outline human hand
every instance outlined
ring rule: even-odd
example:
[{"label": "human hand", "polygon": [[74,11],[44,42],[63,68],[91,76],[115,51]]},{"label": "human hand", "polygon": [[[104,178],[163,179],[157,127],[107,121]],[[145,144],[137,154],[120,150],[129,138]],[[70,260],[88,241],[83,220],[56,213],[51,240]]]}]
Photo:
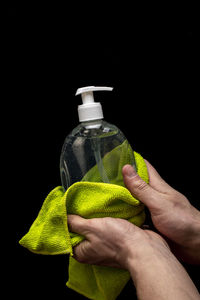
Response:
[{"label": "human hand", "polygon": [[70,231],[78,233],[84,236],[85,240],[78,245],[74,247],[74,258],[78,261],[82,263],[107,266],[120,268],[129,269],[131,260],[137,261],[141,258],[144,259],[151,256],[151,253],[158,252],[164,254],[170,252],[170,250],[165,240],[161,236],[154,232],[149,230],[143,230],[124,219],[105,217],[107,218],[101,218],[85,219],[76,215],[68,215],[68,223]]},{"label": "human hand", "polygon": [[188,263],[200,263],[200,212],[194,207],[193,207],[185,196],[174,189],[163,180],[158,173],[149,162],[145,160],[148,169],[149,177],[149,184],[143,181],[135,171],[132,166],[128,165],[124,166],[122,171],[124,179],[124,183],[134,197],[138,199],[147,206],[151,214],[152,221],[156,229],[169,240],[171,249],[177,257]]},{"label": "human hand", "polygon": [[85,236],[85,240],[74,247],[74,257],[78,262],[91,264],[107,266],[111,267],[124,268],[128,270],[134,282],[137,291],[138,299],[181,299],[185,300],[189,299],[199,299],[199,294],[190,278],[182,266],[171,252],[167,243],[160,235],[150,230],[143,230],[127,221],[122,219],[114,218],[103,218],[85,219],[76,215],[68,215],[68,222],[70,231],[78,233]]}]

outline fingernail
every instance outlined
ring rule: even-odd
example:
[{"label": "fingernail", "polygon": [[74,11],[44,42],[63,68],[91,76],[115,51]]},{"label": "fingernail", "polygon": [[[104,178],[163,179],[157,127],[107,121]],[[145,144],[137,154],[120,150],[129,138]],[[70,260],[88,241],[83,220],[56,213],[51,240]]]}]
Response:
[{"label": "fingernail", "polygon": [[136,175],[136,172],[134,168],[130,165],[126,165],[125,170],[125,175],[129,177],[130,178]]}]

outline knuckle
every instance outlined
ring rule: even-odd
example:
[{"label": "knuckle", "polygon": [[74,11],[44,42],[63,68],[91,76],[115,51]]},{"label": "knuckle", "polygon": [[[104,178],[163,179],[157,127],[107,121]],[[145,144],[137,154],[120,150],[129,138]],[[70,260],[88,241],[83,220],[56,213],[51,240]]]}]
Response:
[{"label": "knuckle", "polygon": [[107,222],[107,217],[105,218],[93,218],[88,220],[88,227],[92,233],[93,232],[101,229],[102,225]]},{"label": "knuckle", "polygon": [[177,191],[172,195],[171,194],[171,199],[172,201],[170,202],[173,202],[174,207],[184,208],[189,207],[191,206],[190,202],[188,200],[184,195]]},{"label": "knuckle", "polygon": [[84,259],[80,257],[74,256],[75,260],[79,262],[80,263],[86,263]]},{"label": "knuckle", "polygon": [[80,263],[85,263],[85,259],[82,257],[75,255],[74,254],[74,258]]},{"label": "knuckle", "polygon": [[137,189],[137,190],[142,191],[146,190],[148,187],[147,183],[141,180],[138,180],[135,185]]},{"label": "knuckle", "polygon": [[89,230],[96,228],[97,224],[96,218],[91,218],[93,219],[88,219],[87,222],[87,228],[91,229]]},{"label": "knuckle", "polygon": [[83,263],[85,262],[85,260],[82,248],[83,247],[77,246],[74,248],[73,258],[77,260],[78,262]]}]

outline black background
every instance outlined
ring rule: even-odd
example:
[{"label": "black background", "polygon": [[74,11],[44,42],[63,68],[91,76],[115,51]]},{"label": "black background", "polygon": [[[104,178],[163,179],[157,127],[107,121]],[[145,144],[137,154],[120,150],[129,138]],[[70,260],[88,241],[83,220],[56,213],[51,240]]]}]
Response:
[{"label": "black background", "polygon": [[[68,256],[43,256],[32,254],[18,245],[18,240],[25,234],[36,217],[46,195],[56,186],[60,185],[59,168],[59,158],[62,145],[67,134],[78,124],[77,105],[81,103],[80,97],[74,97],[77,88],[88,85],[114,86],[113,92],[100,92],[95,95],[96,100],[102,103],[105,120],[118,126],[125,134],[133,148],[151,163],[168,183],[188,197],[192,204],[199,209],[199,139],[199,31],[195,7],[174,8],[122,6],[109,7],[103,3],[91,4],[89,8],[77,2],[70,6],[48,5],[33,5],[18,7],[10,3],[7,21],[7,72],[8,76],[7,103],[10,113],[11,127],[8,131],[8,145],[10,190],[15,192],[16,197],[12,206],[13,238],[14,250],[12,271],[9,275],[17,295],[26,297],[29,290],[33,296],[57,297],[61,299],[73,297],[84,300],[84,297],[65,287],[67,276]],[[134,288],[130,281],[118,299],[133,299]],[[197,267],[184,265],[199,289],[199,271]]]}]

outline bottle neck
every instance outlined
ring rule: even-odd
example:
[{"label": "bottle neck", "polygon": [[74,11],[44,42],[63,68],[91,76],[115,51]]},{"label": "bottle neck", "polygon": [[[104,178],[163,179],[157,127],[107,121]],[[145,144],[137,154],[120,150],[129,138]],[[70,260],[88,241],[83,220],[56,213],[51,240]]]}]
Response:
[{"label": "bottle neck", "polygon": [[101,119],[96,119],[98,120],[93,120],[89,121],[81,122],[82,126],[83,126],[87,129],[97,129],[101,127],[103,122],[103,120]]}]

